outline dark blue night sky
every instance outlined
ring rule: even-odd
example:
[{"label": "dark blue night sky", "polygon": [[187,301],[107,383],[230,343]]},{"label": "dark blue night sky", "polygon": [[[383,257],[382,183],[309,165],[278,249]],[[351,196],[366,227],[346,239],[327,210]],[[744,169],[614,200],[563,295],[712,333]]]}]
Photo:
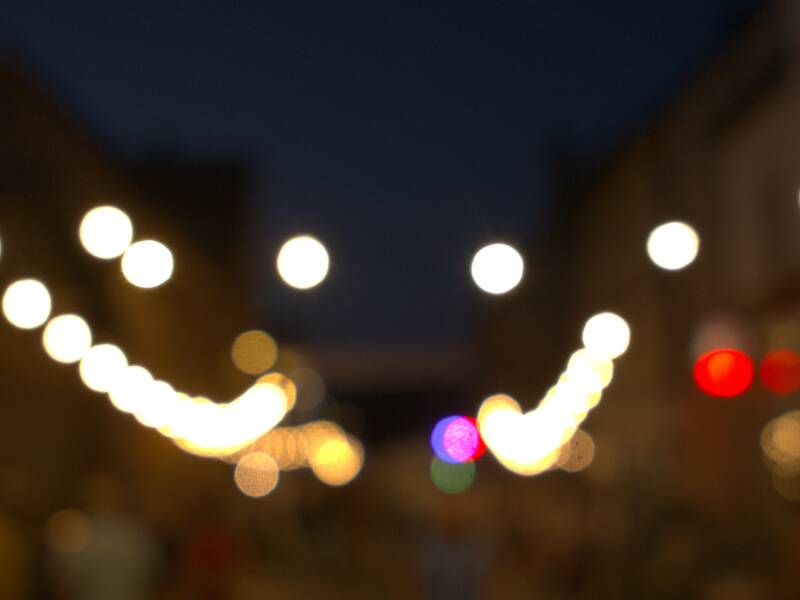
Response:
[{"label": "dark blue night sky", "polygon": [[[757,2],[753,0],[674,0],[669,2],[534,0],[526,2],[359,3],[285,2],[31,2],[3,7],[0,41],[32,59],[114,145],[133,155],[164,148],[181,155],[234,154],[247,158],[258,171],[260,183],[253,212],[254,286],[263,296],[265,324],[276,323],[312,342],[340,344],[458,343],[470,338],[470,316],[477,294],[467,275],[470,256],[482,243],[500,238],[524,245],[546,227],[553,196],[549,151],[554,143],[591,159],[600,157],[658,111],[720,47]],[[328,245],[333,261],[330,278],[320,289],[301,295],[278,286],[272,262],[280,240],[296,232],[312,232]]]}]

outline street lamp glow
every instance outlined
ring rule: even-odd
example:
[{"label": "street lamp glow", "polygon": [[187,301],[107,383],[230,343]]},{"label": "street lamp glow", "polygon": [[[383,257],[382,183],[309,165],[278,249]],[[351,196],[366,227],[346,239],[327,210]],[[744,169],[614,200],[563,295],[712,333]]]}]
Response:
[{"label": "street lamp glow", "polygon": [[46,352],[55,361],[67,364],[74,363],[80,360],[90,348],[92,343],[92,333],[86,321],[77,315],[68,314],[55,317],[46,326],[43,335],[43,344]]},{"label": "street lamp glow", "polygon": [[297,289],[304,290],[314,287],[323,281],[327,275],[329,268],[329,255],[323,244],[313,237],[307,236],[299,236],[289,240],[281,247],[277,259],[277,268],[281,277],[288,285]]},{"label": "street lamp glow", "polygon": [[669,222],[661,225],[653,230],[648,238],[647,245],[647,253],[654,264],[665,270],[680,270],[691,264],[695,259],[699,250],[699,237],[695,230],[686,223],[678,222]]},{"label": "street lamp glow", "polygon": [[157,287],[166,282],[171,277],[174,266],[174,262],[172,254],[168,248],[159,242],[151,240],[135,242],[126,250],[122,260],[122,271],[126,279],[135,286],[143,288],[152,288]]},{"label": "street lamp glow", "polygon": [[630,342],[630,329],[626,321],[621,317],[613,313],[606,312],[595,315],[588,320],[583,330],[582,338],[585,348],[592,356],[602,359],[613,359],[618,357],[626,351]]},{"label": "street lamp glow", "polygon": [[16,281],[8,287],[4,295],[2,304],[4,315],[11,324],[22,329],[35,329],[46,322],[50,314],[52,304],[50,295],[47,289],[41,282],[31,279]]},{"label": "street lamp glow", "polygon": [[123,211],[111,206],[102,206],[90,210],[84,217],[81,223],[79,233],[81,241],[85,249],[92,255],[101,259],[111,259],[121,256],[130,245],[133,238],[133,227],[130,219]]},{"label": "street lamp glow", "polygon": [[475,255],[471,264],[471,272],[473,279],[478,287],[485,292],[497,295],[506,293],[516,287],[521,280],[524,272],[524,260],[518,251],[509,245],[501,243],[494,243],[481,248]]}]

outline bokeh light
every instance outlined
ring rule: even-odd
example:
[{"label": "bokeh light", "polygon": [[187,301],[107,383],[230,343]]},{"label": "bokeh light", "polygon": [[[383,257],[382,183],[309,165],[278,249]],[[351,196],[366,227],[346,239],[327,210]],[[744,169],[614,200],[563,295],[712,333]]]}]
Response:
[{"label": "bokeh light", "polygon": [[133,412],[137,409],[139,404],[149,393],[149,387],[154,383],[154,379],[148,370],[140,366],[132,365],[124,369],[117,377],[109,392],[109,398],[112,404],[119,410],[123,412]]},{"label": "bokeh light", "polygon": [[258,379],[257,383],[270,383],[280,388],[283,392],[286,398],[287,406],[287,411],[292,410],[296,404],[297,396],[297,388],[292,379],[281,373],[273,372],[262,376]]},{"label": "bokeh light", "polygon": [[430,466],[430,476],[433,483],[438,490],[448,494],[457,494],[465,491],[473,485],[476,471],[474,462],[456,463],[444,462],[436,456],[434,456]]},{"label": "bokeh light", "polygon": [[88,517],[82,512],[71,509],[66,509],[53,514],[48,520],[45,526],[45,538],[48,544],[56,553],[69,554],[77,552],[83,549],[89,541],[91,536],[91,525]]},{"label": "bokeh light", "polygon": [[622,317],[610,312],[604,312],[590,318],[583,329],[582,338],[586,350],[596,358],[603,359],[614,359],[622,355],[628,348],[630,341],[630,330],[628,324]]},{"label": "bokeh light", "polygon": [[308,457],[309,463],[314,473],[320,481],[332,486],[342,486],[353,480],[361,471],[363,464],[363,449],[360,443],[351,436],[332,436],[321,443]]},{"label": "bokeh light", "polygon": [[759,371],[761,381],[765,388],[778,395],[790,395],[800,389],[800,355],[795,351],[788,349],[776,349],[770,351],[762,358]]},{"label": "bokeh light", "polygon": [[103,344],[94,346],[88,350],[81,360],[79,370],[81,378],[86,386],[92,390],[103,393],[110,391],[127,367],[128,363],[126,356],[118,347],[110,344]]},{"label": "bokeh light", "polygon": [[452,416],[440,420],[434,428],[430,440],[434,453],[443,461],[453,463],[461,463],[474,460],[484,453],[485,448],[474,419],[462,416]]},{"label": "bokeh light", "polygon": [[754,369],[751,359],[743,352],[733,349],[717,349],[706,353],[699,357],[695,364],[694,371],[694,378],[698,387],[707,394],[719,397],[731,397],[739,395],[748,389],[753,381]]},{"label": "bokeh light", "polygon": [[479,288],[488,293],[497,295],[509,292],[519,284],[524,274],[524,260],[518,251],[509,245],[501,243],[494,243],[481,248],[475,255],[471,264],[471,274],[474,281]]},{"label": "bokeh light", "polygon": [[132,284],[141,288],[152,288],[157,287],[169,280],[172,275],[174,267],[174,260],[172,254],[168,248],[159,242],[151,240],[145,240],[134,243],[126,250],[122,259],[122,271],[126,279]]},{"label": "bokeh light", "polygon": [[305,235],[292,238],[283,244],[277,258],[277,267],[280,277],[291,287],[302,290],[313,288],[322,282],[328,274],[330,263],[328,252],[322,243],[313,237]]},{"label": "bokeh light", "polygon": [[583,430],[578,430],[570,440],[570,441],[563,446],[557,464],[560,469],[569,472],[578,472],[588,467],[593,462],[595,453],[595,446],[594,441],[590,434]]},{"label": "bokeh light", "polygon": [[647,239],[647,252],[654,265],[666,270],[680,270],[691,264],[695,259],[698,253],[700,240],[695,230],[684,222],[669,222],[661,225],[653,230]]},{"label": "bokeh light", "polygon": [[158,429],[168,426],[178,418],[181,401],[177,393],[171,385],[163,381],[154,381],[148,384],[145,391],[132,408],[133,416],[144,426]]},{"label": "bokeh light", "polygon": [[87,252],[100,259],[111,259],[121,256],[130,245],[133,238],[133,228],[130,218],[120,209],[110,206],[102,206],[90,210],[84,217],[80,225],[79,234],[81,242]]},{"label": "bokeh light", "polygon": [[48,355],[55,361],[67,364],[74,363],[82,359],[91,346],[92,342],[91,330],[85,320],[77,315],[69,314],[58,316],[49,321],[43,332],[43,345]]},{"label": "bokeh light", "polygon": [[2,304],[5,317],[13,325],[22,329],[35,329],[46,322],[50,314],[52,306],[50,294],[44,284],[36,280],[30,279],[24,279],[11,284],[5,291]]},{"label": "bokeh light", "polygon": [[760,439],[762,452],[767,460],[771,471],[780,473],[784,475],[800,474],[800,411],[791,411],[771,421],[763,428]]},{"label": "bokeh light", "polygon": [[254,498],[266,496],[275,489],[279,481],[279,468],[271,456],[263,452],[254,452],[246,455],[237,463],[234,473],[234,479],[237,486],[243,494]]},{"label": "bokeh light", "polygon": [[234,364],[240,371],[252,375],[257,375],[263,373],[271,368],[277,360],[278,352],[277,344],[273,338],[265,332],[257,330],[251,330],[238,335],[231,348],[231,357]]}]

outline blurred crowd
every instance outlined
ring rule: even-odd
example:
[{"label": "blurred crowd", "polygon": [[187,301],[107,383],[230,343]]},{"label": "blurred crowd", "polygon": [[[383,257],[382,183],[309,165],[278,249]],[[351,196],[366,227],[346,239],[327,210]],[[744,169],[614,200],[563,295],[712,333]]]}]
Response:
[{"label": "blurred crowd", "polygon": [[748,502],[748,515],[721,507],[716,514],[672,493],[619,472],[611,474],[602,464],[575,475],[554,472],[535,479],[514,477],[487,461],[479,465],[479,481],[462,495],[446,495],[435,489],[427,475],[428,457],[417,440],[381,450],[381,456],[352,485],[342,488],[326,488],[307,473],[286,473],[277,491],[263,499],[246,498],[224,482],[224,464],[201,463],[215,472],[215,485],[194,486],[189,495],[164,494],[109,472],[91,473],[77,482],[69,506],[54,507],[48,499],[26,497],[24,480],[5,477],[0,529],[0,598],[107,600],[165,599],[224,600],[279,598],[623,598],[733,600],[796,598],[795,570],[800,558],[800,517],[792,504],[766,497],[760,507]]}]

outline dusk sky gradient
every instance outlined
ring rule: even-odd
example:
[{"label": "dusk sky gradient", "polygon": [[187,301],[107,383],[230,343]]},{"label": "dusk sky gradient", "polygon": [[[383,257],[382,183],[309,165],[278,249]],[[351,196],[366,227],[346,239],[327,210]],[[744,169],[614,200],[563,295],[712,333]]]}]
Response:
[{"label": "dusk sky gradient", "polygon": [[[548,2],[341,3],[303,2],[30,2],[5,5],[0,23],[0,43],[28,58],[98,131],[126,154],[141,155],[156,150],[181,156],[232,155],[248,160],[259,177],[248,235],[254,238],[253,283],[263,299],[265,324],[275,323],[311,343],[358,346],[465,342],[472,334],[470,318],[479,294],[468,277],[469,258],[480,245],[502,238],[524,247],[545,229],[554,193],[551,153],[554,145],[593,160],[600,159],[661,109],[719,49],[757,0],[644,2],[559,0]],[[281,288],[274,273],[274,255],[282,239],[299,232],[311,232],[326,243],[333,257],[330,278],[317,290],[303,294]]]}]

